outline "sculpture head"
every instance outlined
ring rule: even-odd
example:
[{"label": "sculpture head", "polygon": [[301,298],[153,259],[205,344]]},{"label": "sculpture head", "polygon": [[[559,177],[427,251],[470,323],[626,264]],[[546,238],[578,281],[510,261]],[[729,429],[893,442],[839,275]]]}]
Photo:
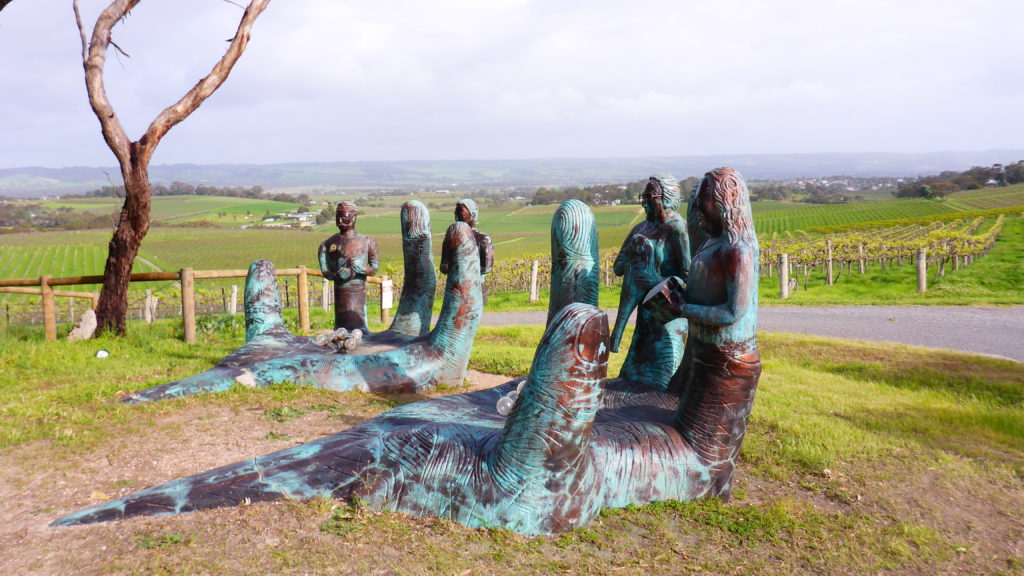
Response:
[{"label": "sculpture head", "polygon": [[357,217],[357,208],[352,202],[344,201],[338,204],[336,211],[336,224],[340,232],[344,234],[354,231]]},{"label": "sculpture head", "polygon": [[412,200],[403,204],[400,213],[400,217],[402,234],[405,239],[413,239],[425,236],[429,237],[431,232],[430,225],[430,219],[428,210],[420,201]]},{"label": "sculpture head", "polygon": [[647,215],[648,220],[654,222],[664,222],[668,215],[677,211],[680,200],[680,193],[678,180],[671,176],[653,176],[649,179],[640,199]]},{"label": "sculpture head", "polygon": [[708,172],[699,185],[697,196],[698,217],[704,230],[712,237],[727,236],[730,243],[744,241],[753,246],[757,246],[748,191],[745,182],[739,172],[732,168],[722,167]]},{"label": "sculpture head", "polygon": [[478,216],[478,209],[474,200],[470,199],[462,199],[458,201],[455,210],[455,215],[456,221],[465,222],[472,228],[476,228]]}]

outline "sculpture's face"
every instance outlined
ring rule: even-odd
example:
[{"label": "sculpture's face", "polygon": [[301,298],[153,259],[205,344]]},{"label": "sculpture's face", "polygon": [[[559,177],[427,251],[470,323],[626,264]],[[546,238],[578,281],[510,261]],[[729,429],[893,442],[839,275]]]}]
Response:
[{"label": "sculpture's face", "polygon": [[476,227],[476,223],[469,208],[463,204],[457,204],[455,211],[455,215],[456,221],[464,222],[468,224],[472,227]]},{"label": "sculpture's face", "polygon": [[340,231],[345,232],[354,229],[356,222],[357,215],[355,210],[347,207],[339,208],[336,214],[336,224]]},{"label": "sculpture's face", "polygon": [[641,196],[641,203],[644,208],[648,220],[660,222],[664,220],[664,210],[662,202],[662,191],[655,183],[648,183]]},{"label": "sculpture's face", "polygon": [[721,234],[723,224],[721,215],[718,210],[715,202],[712,188],[714,184],[706,180],[701,186],[698,196],[698,202],[699,216],[702,227],[712,236],[717,236]]}]

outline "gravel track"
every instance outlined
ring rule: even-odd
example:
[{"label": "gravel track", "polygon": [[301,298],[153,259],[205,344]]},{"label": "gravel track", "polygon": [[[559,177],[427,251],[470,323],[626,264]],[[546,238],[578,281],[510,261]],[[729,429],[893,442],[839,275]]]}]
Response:
[{"label": "gravel track", "polygon": [[[833,307],[761,307],[758,329],[763,331],[801,333],[841,338],[883,342],[890,342],[998,356],[1024,362],[1024,307],[993,308],[932,306],[837,306]],[[481,320],[484,325],[544,324],[547,312],[486,312]],[[610,322],[614,323],[616,310],[607,310]]]}]

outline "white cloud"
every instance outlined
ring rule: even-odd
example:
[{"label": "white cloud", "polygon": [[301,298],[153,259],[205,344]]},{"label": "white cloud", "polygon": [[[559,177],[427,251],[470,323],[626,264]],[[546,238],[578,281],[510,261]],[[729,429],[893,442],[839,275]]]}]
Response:
[{"label": "white cloud", "polygon": [[[905,151],[1023,147],[1021,53],[1016,25],[1024,18],[1024,4],[1015,0],[896,0],[662,2],[597,0],[389,1],[277,0],[255,25],[251,45],[224,86],[193,116],[171,131],[156,154],[155,162],[258,162],[314,160],[705,154],[724,152]],[[111,163],[85,98],[70,0],[17,0],[0,14],[0,47],[5,72],[0,78],[0,163],[7,166]],[[132,58],[109,58],[107,80],[111,97],[131,136],[137,137],[157,112],[180,97],[221,56],[241,10],[222,0],[142,2],[114,36]],[[106,2],[81,0],[88,23]]]}]

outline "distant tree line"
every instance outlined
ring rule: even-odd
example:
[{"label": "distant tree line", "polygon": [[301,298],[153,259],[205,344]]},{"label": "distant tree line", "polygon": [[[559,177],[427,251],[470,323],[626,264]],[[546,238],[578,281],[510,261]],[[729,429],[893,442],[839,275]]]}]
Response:
[{"label": "distant tree line", "polygon": [[[531,205],[559,204],[569,199],[575,199],[580,200],[589,205],[628,204],[638,204],[640,196],[649,180],[645,179],[627,183],[594,185],[581,187],[575,186],[560,188],[540,187],[533,195],[530,201]],[[689,177],[680,181],[681,202],[686,202],[693,188],[699,180],[695,177]]]},{"label": "distant tree line", "polygon": [[[187,183],[176,181],[169,185],[157,184],[152,184],[152,192],[154,196],[170,196],[187,195],[218,196],[278,201],[296,203],[307,205],[311,203],[311,199],[308,194],[302,193],[295,195],[284,193],[278,193],[272,194],[264,191],[262,186],[243,187],[239,186],[227,186],[221,187],[206,185],[194,185]],[[104,186],[100,188],[84,193],[85,197],[124,197],[124,186]]]},{"label": "distant tree line", "polygon": [[54,209],[47,208],[39,204],[18,204],[0,204],[0,233],[9,233],[28,232],[38,230],[77,230],[103,228],[112,226],[113,216],[109,214],[105,215],[73,210],[68,207],[61,207]]},{"label": "distant tree line", "polygon": [[952,171],[944,171],[937,175],[925,176],[899,186],[892,194],[899,198],[927,198],[944,199],[956,191],[979,189],[985,187],[1005,186],[1024,182],[1024,160],[1006,165],[997,163],[989,167],[976,166],[962,172]]}]

